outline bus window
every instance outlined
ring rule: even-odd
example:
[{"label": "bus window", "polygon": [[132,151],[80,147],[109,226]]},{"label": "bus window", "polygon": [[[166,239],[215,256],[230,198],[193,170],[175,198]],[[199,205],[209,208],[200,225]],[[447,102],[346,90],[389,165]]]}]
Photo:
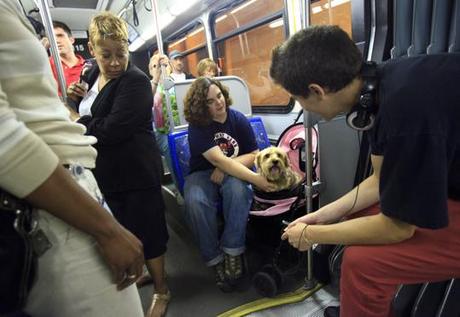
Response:
[{"label": "bus window", "polygon": [[339,26],[351,36],[352,36],[351,6],[351,0],[311,0],[310,13],[311,21],[311,25],[326,25],[330,24]]},{"label": "bus window", "polygon": [[184,59],[185,69],[186,71],[195,75],[197,74],[196,68],[199,61],[204,58],[208,57],[208,52],[206,47],[206,43],[205,32],[203,27],[199,22],[196,26],[181,37],[168,45],[168,53],[174,50],[177,50],[184,53],[185,58]]},{"label": "bus window", "polygon": [[218,55],[219,65],[223,71],[223,75],[235,75],[245,80],[249,88],[252,107],[272,107],[282,107],[283,111],[289,111],[290,97],[283,89],[273,83],[269,77],[269,71],[272,48],[284,41],[286,32],[284,24],[284,0],[252,0],[243,3],[239,6],[220,13],[215,18],[214,32],[219,36],[215,41]]},{"label": "bus window", "polygon": [[215,33],[216,37],[219,37],[255,21],[275,13],[284,9],[284,0],[251,0],[245,2],[238,6],[215,16]]}]

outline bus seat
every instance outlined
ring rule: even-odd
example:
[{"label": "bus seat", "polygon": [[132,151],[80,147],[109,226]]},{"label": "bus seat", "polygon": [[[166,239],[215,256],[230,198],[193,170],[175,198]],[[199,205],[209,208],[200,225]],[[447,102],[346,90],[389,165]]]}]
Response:
[{"label": "bus seat", "polygon": [[412,309],[411,317],[435,316],[439,306],[442,301],[448,281],[442,281],[438,282],[424,283],[421,288],[418,294]]},{"label": "bus seat", "polygon": [[392,305],[394,317],[403,317],[410,316],[411,311],[413,306],[423,284],[409,284],[407,285],[400,285],[394,297]]},{"label": "bus seat", "polygon": [[264,125],[261,118],[259,117],[253,117],[249,119],[249,120],[255,136],[257,144],[258,144],[259,150],[263,150],[271,145]]},{"label": "bus seat", "polygon": [[[189,172],[189,168],[190,150],[188,142],[188,129],[171,132],[168,136],[168,141],[172,164],[177,180],[180,192],[183,194],[183,190],[185,177]],[[254,132],[257,144],[260,150],[261,150],[271,145],[270,144],[266,130],[260,117],[252,117],[248,119]]]},{"label": "bus seat", "polygon": [[393,316],[398,317],[407,317],[405,316],[417,317],[432,316],[441,317],[460,316],[460,301],[457,299],[460,298],[460,280],[454,278],[445,281],[415,284],[400,285],[393,300],[392,304]]},{"label": "bus seat", "polygon": [[460,316],[460,301],[458,300],[460,297],[460,279],[451,279],[448,283],[445,290],[444,297],[441,303],[438,308],[436,315],[436,317]]},{"label": "bus seat", "polygon": [[[233,101],[232,108],[242,113],[247,117],[252,116],[252,108],[248,86],[244,80],[236,76],[221,76],[213,78],[224,84],[223,85],[229,89],[230,96]],[[179,117],[179,128],[187,127],[187,122],[184,115],[184,100],[188,90],[195,79],[191,79],[174,83],[177,106]]]}]

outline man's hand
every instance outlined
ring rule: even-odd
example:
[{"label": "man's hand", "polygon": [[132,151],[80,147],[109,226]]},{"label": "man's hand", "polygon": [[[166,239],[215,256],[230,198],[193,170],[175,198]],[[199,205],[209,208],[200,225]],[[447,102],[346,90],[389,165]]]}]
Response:
[{"label": "man's hand", "polygon": [[132,234],[115,221],[114,222],[114,227],[111,234],[107,236],[96,237],[100,251],[106,261],[111,269],[113,274],[114,280],[119,291],[127,287],[133,283],[141,276],[144,262],[143,246],[141,242]]},{"label": "man's hand", "polygon": [[308,225],[300,222],[295,225],[287,227],[281,238],[283,240],[288,240],[292,246],[300,251],[306,251],[311,247],[313,243],[307,239],[306,228],[307,230]]},{"label": "man's hand", "polygon": [[316,211],[305,215],[296,219],[289,224],[285,229],[285,231],[293,227],[297,224],[299,223],[308,224],[321,224],[323,223],[319,221],[320,212]]}]

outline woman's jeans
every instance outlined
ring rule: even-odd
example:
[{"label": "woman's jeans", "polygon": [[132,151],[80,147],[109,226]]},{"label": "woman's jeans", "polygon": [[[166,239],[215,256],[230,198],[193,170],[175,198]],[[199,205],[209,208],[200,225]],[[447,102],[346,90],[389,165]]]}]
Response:
[{"label": "woman's jeans", "polygon": [[[186,177],[184,190],[185,202],[185,209],[187,221],[199,244],[200,252],[207,266],[212,266],[220,263],[223,259],[224,252],[230,255],[235,256],[242,254],[245,249],[246,228],[248,217],[253,195],[249,184],[232,176],[226,175],[221,185],[214,184],[210,179],[213,170],[208,170],[204,171],[197,171]],[[219,213],[223,213],[224,223],[224,228],[219,241],[218,224]]]}]

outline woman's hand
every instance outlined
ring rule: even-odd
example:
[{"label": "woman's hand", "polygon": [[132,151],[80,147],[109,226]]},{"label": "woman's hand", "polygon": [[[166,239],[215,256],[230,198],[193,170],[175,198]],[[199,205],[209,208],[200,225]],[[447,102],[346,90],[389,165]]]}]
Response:
[{"label": "woman's hand", "polygon": [[42,37],[44,38],[40,39],[40,42],[47,51],[50,47],[50,43],[47,37]]},{"label": "woman's hand", "polygon": [[156,54],[151,57],[151,58],[149,62],[149,73],[151,76],[154,82],[158,83],[161,73],[161,65],[167,65],[169,61],[167,56],[165,55]]},{"label": "woman's hand", "polygon": [[103,257],[108,264],[112,271],[114,279],[118,289],[121,290],[134,283],[142,274],[142,269],[144,261],[143,248],[142,243],[135,236],[120,225],[117,224],[113,226],[113,230],[109,236],[95,236],[100,251]]},{"label": "woman's hand", "polygon": [[225,173],[219,169],[217,168],[216,167],[210,177],[211,181],[216,184],[221,185],[225,176]]},{"label": "woman's hand", "polygon": [[259,189],[265,192],[272,192],[277,190],[277,188],[275,184],[269,182],[264,176],[257,174],[254,181],[252,183]]},{"label": "woman's hand", "polygon": [[79,119],[80,119],[80,117],[79,113],[78,113],[71,108],[72,107],[67,106],[68,109],[70,113],[70,116],[69,116],[71,120],[75,122],[76,121]]},{"label": "woman's hand", "polygon": [[69,98],[75,101],[79,100],[85,96],[88,90],[88,85],[84,83],[72,82],[68,87],[66,91]]}]

